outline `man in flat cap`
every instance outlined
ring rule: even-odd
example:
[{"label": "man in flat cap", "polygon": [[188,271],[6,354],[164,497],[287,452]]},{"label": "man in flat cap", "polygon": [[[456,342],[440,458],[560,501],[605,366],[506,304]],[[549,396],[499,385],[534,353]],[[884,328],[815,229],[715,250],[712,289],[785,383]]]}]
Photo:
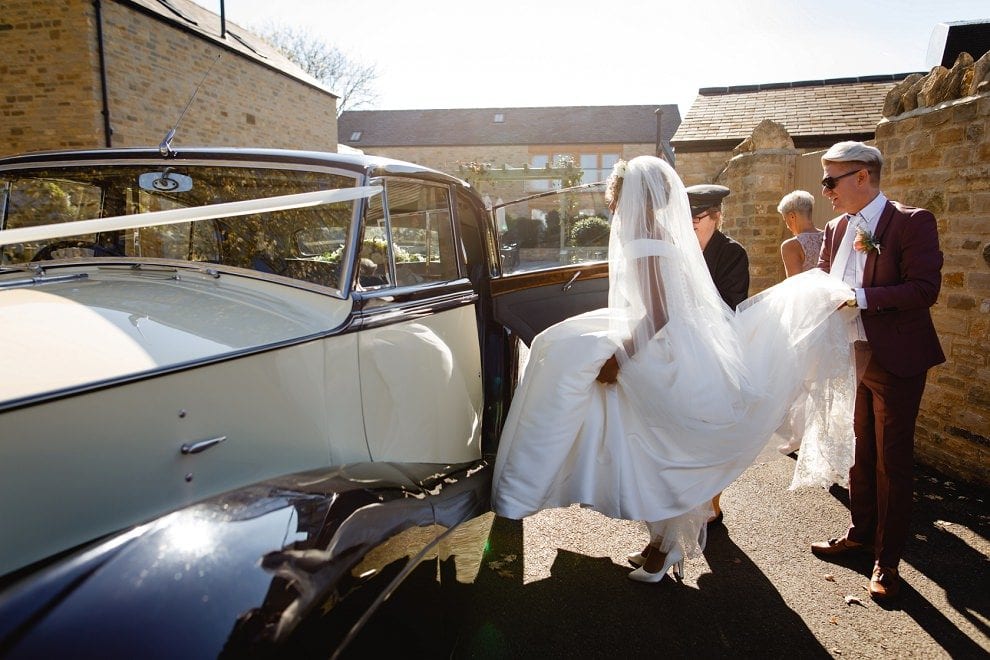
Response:
[{"label": "man in flat cap", "polygon": [[827,223],[818,266],[850,286],[850,305],[859,309],[850,330],[855,349],[858,384],[854,408],[855,458],[849,473],[849,497],[852,523],[843,537],[811,544],[812,553],[824,557],[861,553],[874,556],[874,567],[868,593],[877,601],[895,597],[901,587],[897,569],[908,538],[913,491],[913,448],[915,424],[929,368],[945,361],[929,310],[940,294],[942,259],[935,216],[928,210],[910,207],[888,200],[878,187],[883,160],[879,149],[855,141],[835,143],[822,157],[822,193],[841,215]]},{"label": "man in flat cap", "polygon": [[[722,200],[730,194],[730,189],[724,186],[711,184],[700,184],[686,188],[690,204],[694,230],[698,238],[707,267],[718,292],[724,301],[734,310],[748,295],[750,278],[748,255],[743,246],[720,231],[722,223]],[[708,523],[720,523],[723,517],[719,493],[712,500],[714,516]]]},{"label": "man in flat cap", "polygon": [[700,184],[686,188],[691,208],[694,228],[704,255],[705,261],[720,296],[734,310],[748,295],[750,278],[748,256],[743,246],[720,231],[722,224],[722,200],[730,194],[730,189],[724,186],[709,184]]}]

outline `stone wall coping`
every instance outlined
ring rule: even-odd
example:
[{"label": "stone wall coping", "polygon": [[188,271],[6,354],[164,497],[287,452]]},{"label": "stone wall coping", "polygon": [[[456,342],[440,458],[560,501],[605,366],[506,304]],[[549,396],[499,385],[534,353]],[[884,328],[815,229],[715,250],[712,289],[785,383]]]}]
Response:
[{"label": "stone wall coping", "polygon": [[804,153],[802,150],[795,148],[772,148],[768,149],[759,149],[740,153],[733,156],[728,160],[733,161],[748,157],[774,155],[792,156]]},{"label": "stone wall coping", "polygon": [[955,106],[975,102],[984,97],[990,97],[990,92],[984,92],[979,94],[953,99],[946,100],[934,106],[925,107],[921,107],[890,117],[884,117],[878,122],[878,126],[886,123],[899,121],[927,114]]}]

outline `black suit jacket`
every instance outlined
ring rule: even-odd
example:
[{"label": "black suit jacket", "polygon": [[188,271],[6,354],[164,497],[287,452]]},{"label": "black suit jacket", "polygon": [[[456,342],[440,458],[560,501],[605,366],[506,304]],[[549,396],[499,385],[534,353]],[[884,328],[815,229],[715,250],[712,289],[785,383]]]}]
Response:
[{"label": "black suit jacket", "polygon": [[734,311],[738,304],[747,298],[750,280],[748,256],[743,246],[739,243],[716,230],[703,252],[703,256],[716,288],[723,299]]}]

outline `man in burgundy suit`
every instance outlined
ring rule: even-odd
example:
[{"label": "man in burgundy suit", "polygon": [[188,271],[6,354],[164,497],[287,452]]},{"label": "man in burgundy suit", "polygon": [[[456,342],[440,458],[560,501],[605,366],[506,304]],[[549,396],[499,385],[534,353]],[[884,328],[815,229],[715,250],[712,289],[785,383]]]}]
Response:
[{"label": "man in burgundy suit", "polygon": [[855,347],[858,384],[854,411],[855,459],[850,472],[849,498],[852,523],[844,537],[811,544],[812,552],[821,557],[854,553],[873,553],[875,564],[868,591],[876,601],[894,597],[901,588],[897,570],[908,536],[913,490],[913,448],[915,424],[929,368],[945,361],[929,311],[940,291],[943,257],[939,244],[936,221],[931,212],[889,201],[878,188],[883,160],[879,150],[859,142],[839,142],[821,156],[824,173],[822,193],[841,215],[827,224],[818,267],[847,282],[853,292],[848,304],[860,308],[849,331]]}]

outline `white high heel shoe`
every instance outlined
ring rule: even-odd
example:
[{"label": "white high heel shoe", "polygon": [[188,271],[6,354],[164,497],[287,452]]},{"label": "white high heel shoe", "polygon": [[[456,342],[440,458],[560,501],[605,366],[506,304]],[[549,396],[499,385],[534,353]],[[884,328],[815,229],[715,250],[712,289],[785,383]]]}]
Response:
[{"label": "white high heel shoe", "polygon": [[642,551],[637,552],[626,555],[627,561],[631,564],[636,567],[640,567],[644,564],[646,560],[645,556]]},{"label": "white high heel shoe", "polygon": [[673,568],[673,574],[676,578],[683,579],[683,550],[676,548],[668,552],[663,566],[660,570],[654,573],[646,571],[642,565],[638,568],[628,574],[629,578],[636,581],[651,583],[656,583],[661,581],[667,573],[668,569]]}]

